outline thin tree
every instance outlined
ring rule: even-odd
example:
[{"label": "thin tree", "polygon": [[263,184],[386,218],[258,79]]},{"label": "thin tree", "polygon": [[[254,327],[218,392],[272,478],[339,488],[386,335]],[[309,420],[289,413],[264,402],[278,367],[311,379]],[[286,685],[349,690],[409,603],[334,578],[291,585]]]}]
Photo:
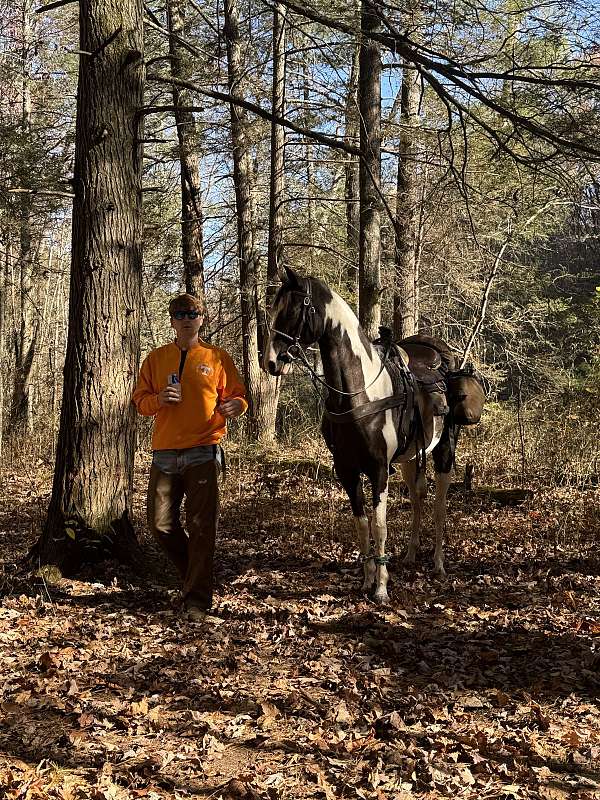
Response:
[{"label": "thin tree", "polygon": [[[29,416],[31,399],[30,395],[32,372],[39,320],[36,310],[35,292],[36,270],[36,246],[34,230],[34,218],[33,195],[26,190],[19,194],[16,204],[19,234],[19,254],[16,266],[18,271],[18,317],[15,321],[13,342],[14,356],[14,375],[8,427],[13,435],[22,436]],[[32,133],[32,109],[31,74],[34,55],[34,37],[35,20],[32,16],[32,0],[23,0],[21,7],[20,32],[20,77],[21,109],[19,125],[21,138],[25,145],[30,145]],[[26,174],[30,167],[26,157],[21,167],[23,183],[27,178]]]},{"label": "thin tree", "polygon": [[[172,89],[174,112],[177,131],[181,181],[181,208],[182,253],[186,291],[204,301],[203,213],[199,161],[199,139],[193,112],[187,110],[192,104],[189,89],[173,84]],[[185,16],[186,0],[168,0],[167,5],[171,73],[174,78],[189,78],[192,72],[191,56],[188,50],[179,43],[185,34]]]},{"label": "thin tree", "polygon": [[393,307],[393,328],[396,339],[402,339],[418,332],[419,257],[419,211],[420,189],[417,172],[417,131],[421,86],[418,73],[411,64],[405,63],[402,76],[399,145],[397,179],[396,217],[395,232],[395,273]]},{"label": "thin tree", "polygon": [[[257,440],[268,441],[273,440],[275,433],[274,395],[278,386],[261,370],[259,348],[259,321],[264,312],[265,295],[260,262],[255,240],[255,189],[251,147],[248,135],[248,119],[245,109],[235,102],[230,102],[234,189],[235,193],[238,241],[238,253],[243,346],[243,365],[249,405],[248,416],[250,435]],[[229,93],[234,101],[243,98],[244,92],[242,51],[237,0],[224,0],[224,31],[227,47]]]},{"label": "thin tree", "polygon": [[[259,331],[259,349],[261,353],[268,336],[267,316],[277,290],[279,275],[283,274],[283,266],[285,262],[284,237],[284,216],[283,212],[285,187],[285,129],[273,120],[271,124],[270,183],[269,229],[267,271],[267,281],[264,312],[261,316],[261,323]],[[273,64],[272,107],[273,113],[280,117],[285,117],[286,49],[286,24],[287,8],[280,3],[276,3],[273,16]],[[264,414],[270,414],[273,421],[276,417],[280,386],[279,381],[271,381],[272,385],[263,396],[263,404],[267,406]]]},{"label": "thin tree", "polygon": [[[358,259],[360,218],[359,195],[359,158],[347,152],[345,158],[345,189],[346,211],[346,239],[349,256],[349,264],[347,270],[347,286],[354,296],[358,294]],[[345,129],[344,140],[346,144],[355,145],[359,132],[358,93],[358,84],[360,45],[358,41],[353,50],[353,54],[346,100],[345,115]]]},{"label": "thin tree", "polygon": [[142,159],[139,124],[144,85],[142,11],[142,0],[79,0],[80,56],[77,108],[69,320],[63,395],[52,495],[44,529],[35,551],[41,563],[57,565],[64,573],[73,571],[84,561],[108,554],[123,558],[131,556],[136,542],[130,516],[136,415],[130,400],[138,368],[141,297],[142,224],[141,205]]},{"label": "thin tree", "polygon": [[[284,256],[284,246],[283,229],[284,219],[283,210],[285,183],[285,129],[273,120],[271,124],[271,152],[269,230],[267,281],[269,292],[268,300],[273,298],[273,291],[278,275],[283,270]],[[272,103],[273,113],[280,117],[285,117],[285,88],[286,66],[285,56],[286,40],[286,20],[287,8],[280,3],[275,4],[273,19],[273,70]]]},{"label": "thin tree", "polygon": [[379,18],[369,0],[362,0],[361,19],[361,38],[359,64],[359,86],[358,97],[360,116],[360,148],[361,152],[360,175],[360,225],[359,248],[359,319],[368,337],[372,339],[377,336],[381,318],[380,288],[381,233],[380,205],[381,105],[381,60],[379,44],[371,37],[379,28]]}]

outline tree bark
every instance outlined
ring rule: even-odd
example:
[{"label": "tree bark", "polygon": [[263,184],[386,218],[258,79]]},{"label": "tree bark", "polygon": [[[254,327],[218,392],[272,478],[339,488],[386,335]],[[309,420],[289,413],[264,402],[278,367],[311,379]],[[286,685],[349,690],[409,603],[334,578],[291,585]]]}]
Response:
[{"label": "tree bark", "polygon": [[[19,319],[15,321],[15,336],[14,343],[15,367],[8,427],[13,437],[19,438],[24,435],[29,413],[31,376],[39,321],[35,306],[35,249],[33,245],[33,194],[24,192],[18,204],[19,224],[19,257],[18,261],[19,279]],[[31,115],[32,109],[31,86],[31,73],[33,53],[33,29],[31,0],[23,0],[21,16],[21,106],[20,135],[26,147],[31,138]],[[22,181],[25,186],[29,178],[28,165],[24,162]]]},{"label": "tree bark", "polygon": [[[346,211],[346,237],[350,264],[347,269],[347,282],[348,288],[354,296],[358,296],[358,259],[360,220],[359,193],[359,161],[354,155],[346,154],[345,159],[345,189]],[[358,42],[354,49],[346,102],[345,119],[345,134],[344,139],[347,144],[355,145],[359,132],[358,87],[360,46]]]},{"label": "tree bark", "polygon": [[381,227],[380,212],[381,201],[378,190],[380,183],[381,123],[381,94],[380,79],[381,69],[380,46],[368,36],[379,29],[379,20],[368,0],[362,0],[361,21],[361,39],[359,63],[359,96],[361,161],[360,168],[360,224],[359,247],[359,321],[370,339],[377,338],[381,317],[380,294]]},{"label": "tree bark", "polygon": [[405,62],[402,76],[399,148],[398,160],[395,239],[395,277],[393,311],[393,324],[395,339],[403,339],[418,332],[419,242],[419,191],[417,171],[417,130],[419,122],[420,81],[418,72]]},{"label": "tree bark", "polygon": [[[199,139],[193,112],[181,110],[194,104],[189,91],[174,84],[172,90],[178,141],[180,165],[182,214],[182,248],[185,290],[205,302],[203,240],[203,215],[200,174],[198,153]],[[174,78],[186,80],[192,75],[191,57],[188,51],[179,44],[176,37],[185,38],[185,12],[186,2],[182,0],[168,0],[167,8],[168,24],[170,34],[169,45],[171,60],[171,73]]]},{"label": "tree bark", "polygon": [[4,413],[5,391],[5,378],[7,367],[5,355],[6,324],[7,314],[8,278],[10,250],[10,247],[7,241],[4,257],[0,263],[0,463],[2,463],[4,436]]},{"label": "tree bark", "polygon": [[[238,250],[243,346],[243,368],[248,396],[248,423],[250,436],[256,440],[271,441],[275,435],[275,417],[272,406],[272,397],[278,385],[261,370],[259,358],[259,322],[260,306],[264,301],[264,293],[261,299],[261,268],[254,238],[254,176],[251,150],[247,132],[248,128],[247,113],[238,105],[230,103],[232,147],[238,240]],[[233,98],[243,97],[243,72],[237,0],[224,0],[224,35],[226,40],[229,92]]]},{"label": "tree bark", "polygon": [[142,0],[80,0],[80,50],[92,54],[80,56],[77,108],[69,320],[62,406],[52,495],[44,530],[35,552],[42,564],[55,564],[66,574],[75,571],[82,562],[109,556],[127,560],[135,554],[135,539],[130,514],[135,436],[135,411],[130,400],[138,369],[141,295],[142,229],[141,183],[142,161],[138,112],[143,103],[144,66],[143,68]]},{"label": "tree bark", "polygon": [[[267,280],[268,285],[267,300],[271,302],[276,292],[276,286],[279,273],[283,271],[284,257],[283,224],[284,220],[283,209],[285,182],[285,129],[272,121],[271,126],[271,155],[269,229]],[[285,58],[286,36],[286,7],[280,3],[276,3],[274,13],[273,38],[273,72],[272,103],[273,113],[282,118],[285,114],[285,87],[286,65]]]},{"label": "tree bark", "polygon": [[[307,198],[308,255],[309,257],[309,268],[311,275],[314,270],[314,248],[316,243],[315,228],[315,210],[314,161],[312,141],[309,137],[305,137],[306,194]],[[309,130],[311,121],[310,104],[310,71],[308,62],[305,57],[302,64],[303,74],[304,123],[305,128]]]},{"label": "tree bark", "polygon": [[[261,323],[259,333],[259,357],[263,350],[269,334],[268,325],[268,313],[276,294],[285,261],[283,226],[284,222],[285,160],[285,128],[273,121],[271,127],[269,233],[267,272],[267,281],[264,304],[261,304]],[[286,24],[287,8],[280,2],[275,5],[273,19],[273,65],[272,112],[280,117],[285,117],[286,47]],[[279,401],[280,385],[279,380],[267,379],[262,398],[265,416],[273,421],[263,438],[272,439],[275,433],[274,425]]]}]

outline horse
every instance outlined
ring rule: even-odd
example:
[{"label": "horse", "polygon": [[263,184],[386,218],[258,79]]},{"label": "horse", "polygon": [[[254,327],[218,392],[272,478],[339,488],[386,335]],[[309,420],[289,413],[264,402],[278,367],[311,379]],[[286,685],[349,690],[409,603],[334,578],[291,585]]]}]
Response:
[{"label": "horse", "polygon": [[[445,369],[454,359],[447,345],[441,342],[444,358],[428,343],[412,337],[400,347],[387,338],[375,343],[369,341],[355,314],[342,297],[317,278],[300,276],[286,266],[286,275],[273,303],[270,334],[263,353],[263,370],[274,376],[285,374],[295,360],[313,372],[313,377],[328,390],[321,430],[333,458],[335,472],[349,499],[358,536],[364,574],[363,591],[374,589],[374,600],[381,604],[388,602],[389,558],[386,553],[388,484],[392,462],[398,462],[408,488],[412,510],[412,530],[405,563],[414,565],[419,539],[423,503],[427,486],[423,467],[427,455],[433,452],[436,486],[434,516],[436,539],[434,558],[435,574],[444,576],[443,534],[446,516],[446,498],[459,426],[449,412]],[[311,368],[305,349],[315,344],[319,346],[324,377],[320,378]],[[361,476],[365,474],[371,485],[373,512],[370,526],[366,512]],[[464,381],[471,380],[471,375],[456,373],[455,384],[464,390]],[[466,398],[455,393],[459,403]]]}]

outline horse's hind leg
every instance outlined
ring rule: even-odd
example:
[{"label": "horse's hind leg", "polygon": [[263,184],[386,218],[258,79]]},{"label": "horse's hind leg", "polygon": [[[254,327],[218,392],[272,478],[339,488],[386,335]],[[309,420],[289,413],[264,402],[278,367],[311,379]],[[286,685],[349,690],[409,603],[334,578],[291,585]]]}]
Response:
[{"label": "horse's hind leg", "polygon": [[424,501],[427,491],[427,483],[425,473],[417,469],[416,458],[411,461],[400,465],[403,477],[408,488],[411,505],[412,523],[412,528],[406,558],[405,556],[404,563],[410,566],[414,565],[417,551],[420,543],[420,530]]},{"label": "horse's hind leg", "polygon": [[364,577],[362,591],[369,591],[373,585],[375,578],[375,566],[371,549],[369,526],[369,522],[364,509],[364,494],[359,473],[341,473],[336,469],[339,478],[349,498],[351,505],[358,538],[361,557],[363,563]]},{"label": "horse's hind leg", "polygon": [[448,416],[444,422],[444,427],[442,436],[432,453],[434,464],[436,489],[434,505],[434,523],[436,535],[436,541],[434,557],[434,572],[441,577],[445,576],[443,542],[446,521],[447,495],[452,470],[454,465],[454,455],[460,432],[460,427],[450,423]]},{"label": "horse's hind leg", "polygon": [[450,480],[450,472],[436,472],[435,479],[436,487],[433,516],[436,535],[436,540],[434,556],[434,572],[441,577],[445,577],[443,543],[446,519],[447,495]]}]

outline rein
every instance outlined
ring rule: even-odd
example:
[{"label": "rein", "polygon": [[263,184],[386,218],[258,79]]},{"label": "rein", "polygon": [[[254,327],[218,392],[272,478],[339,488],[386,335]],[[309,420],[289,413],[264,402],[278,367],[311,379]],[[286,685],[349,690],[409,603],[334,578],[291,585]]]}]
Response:
[{"label": "rein", "polygon": [[[362,389],[355,392],[346,392],[330,385],[320,377],[308,361],[305,351],[299,341],[298,337],[293,337],[278,330],[273,328],[272,330],[279,335],[290,340],[293,344],[285,351],[291,361],[296,361],[306,368],[310,374],[313,381],[316,381],[331,392],[333,392],[341,396],[352,397],[356,396],[364,392],[374,384],[384,371],[390,350],[390,346],[387,347],[382,362],[380,370],[372,381]],[[296,348],[297,353],[290,353],[290,347]]]}]

